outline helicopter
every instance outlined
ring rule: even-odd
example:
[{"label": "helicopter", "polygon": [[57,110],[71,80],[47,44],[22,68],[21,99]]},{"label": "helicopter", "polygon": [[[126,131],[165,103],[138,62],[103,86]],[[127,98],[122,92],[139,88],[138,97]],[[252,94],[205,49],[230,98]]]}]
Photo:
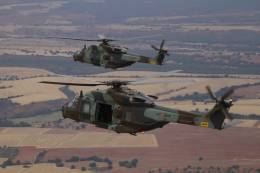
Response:
[{"label": "helicopter", "polygon": [[101,44],[95,45],[90,45],[88,48],[85,44],[83,48],[83,49],[77,53],[74,53],[73,57],[74,61],[79,61],[77,62],[92,64],[96,66],[101,66],[105,68],[109,68],[114,70],[128,66],[129,66],[137,62],[158,65],[162,65],[164,60],[165,56],[169,56],[168,50],[164,49],[165,40],[162,40],[162,41],[159,48],[155,47],[157,46],[151,45],[151,46],[154,50],[158,52],[156,56],[153,58],[141,55],[127,53],[128,49],[128,48],[115,45],[109,43],[119,40],[112,39],[108,39],[104,37],[102,37],[99,39],[81,39],[77,38],[59,37],[45,37],[48,38],[56,39],[71,40],[89,42],[98,42]]},{"label": "helicopter", "polygon": [[41,81],[40,83],[46,84],[63,85],[85,86],[87,87],[104,85],[110,87],[104,90],[99,90],[99,89],[83,94],[83,91],[72,100],[62,106],[62,114],[64,118],[68,118],[79,122],[83,122],[93,124],[98,127],[111,130],[120,133],[128,133],[134,135],[138,133],[160,128],[169,123],[177,123],[216,129],[220,130],[224,128],[224,121],[226,118],[232,120],[233,118],[229,113],[229,109],[233,104],[231,99],[226,99],[231,96],[234,91],[232,88],[221,97],[217,98],[208,85],[206,88],[210,96],[216,103],[214,107],[207,113],[203,114],[194,113],[165,107],[156,105],[154,101],[159,98],[153,95],[146,95],[138,91],[129,88],[127,85],[132,85],[131,81],[125,81],[113,80],[115,81],[110,81],[95,83],[69,83],[63,82]]}]

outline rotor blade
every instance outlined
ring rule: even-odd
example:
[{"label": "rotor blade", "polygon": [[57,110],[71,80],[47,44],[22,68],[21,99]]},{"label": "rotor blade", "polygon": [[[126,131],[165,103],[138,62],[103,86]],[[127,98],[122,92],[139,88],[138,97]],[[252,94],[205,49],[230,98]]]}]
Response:
[{"label": "rotor blade", "polygon": [[211,86],[206,86],[206,88],[210,96],[213,100],[217,100],[217,97],[215,95],[212,91],[210,87]]},{"label": "rotor blade", "polygon": [[85,39],[77,38],[63,37],[57,37],[47,36],[49,37],[44,37],[42,38],[51,39],[57,39],[68,40],[83,41],[101,41],[101,39]]},{"label": "rotor blade", "polygon": [[221,100],[224,100],[233,94],[234,90],[235,89],[231,89],[227,91],[221,98]]},{"label": "rotor blade", "polygon": [[88,41],[103,42],[117,41],[119,40],[113,39],[108,39],[104,38],[98,39],[85,39],[77,38],[63,37],[55,37],[49,36],[51,37],[45,37],[43,38],[58,39],[68,40],[83,41]]},{"label": "rotor blade", "polygon": [[156,47],[157,46],[152,45],[151,46],[154,50],[158,51],[161,50]]},{"label": "rotor blade", "polygon": [[164,47],[165,40],[162,40],[160,47],[160,49],[163,49],[163,45]]},{"label": "rotor blade", "polygon": [[79,86],[94,86],[107,85],[102,83],[98,84],[90,84],[78,83],[74,83],[60,82],[45,81],[42,81],[38,83],[48,84],[59,85],[64,85]]},{"label": "rotor blade", "polygon": [[62,37],[57,37],[51,36],[43,37],[39,37],[27,36],[17,37],[7,36],[9,37],[2,37],[5,38],[22,39],[57,39],[66,40],[81,41],[88,41],[103,42],[104,40],[107,41],[116,41],[118,40],[108,39],[84,39],[78,38]]},{"label": "rotor blade", "polygon": [[226,118],[230,120],[233,120],[233,117],[229,114],[225,108],[222,108],[222,111]]}]

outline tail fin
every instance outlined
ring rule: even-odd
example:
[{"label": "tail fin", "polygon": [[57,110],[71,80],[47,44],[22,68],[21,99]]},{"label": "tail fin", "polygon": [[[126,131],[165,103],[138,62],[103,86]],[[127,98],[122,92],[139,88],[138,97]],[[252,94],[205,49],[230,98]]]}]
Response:
[{"label": "tail fin", "polygon": [[163,64],[163,61],[165,57],[165,55],[166,54],[162,53],[159,52],[157,56],[155,58],[156,64],[161,65]]},{"label": "tail fin", "polygon": [[216,104],[212,110],[206,115],[206,119],[209,121],[211,126],[210,127],[217,129],[222,129],[223,127],[224,122],[225,118],[232,120],[233,119],[229,112],[228,112],[230,108],[233,104],[232,101],[233,103],[232,99],[227,100],[228,97],[231,96],[234,91],[233,89],[228,90],[222,97],[218,98],[215,95],[211,90],[212,89],[208,86],[205,88],[209,91],[208,92],[212,99],[216,101]]},{"label": "tail fin", "polygon": [[217,104],[206,116],[208,120],[210,123],[209,127],[221,130],[222,128],[223,130],[224,121],[226,116],[225,115],[221,109],[222,108],[218,108]]},{"label": "tail fin", "polygon": [[155,47],[157,46],[151,45],[152,48],[158,52],[158,55],[155,57],[153,62],[158,65],[162,65],[163,61],[165,57],[165,55],[169,56],[168,51],[169,50],[163,49],[163,48],[165,41],[166,40],[162,40],[161,45],[160,43],[160,48]]}]

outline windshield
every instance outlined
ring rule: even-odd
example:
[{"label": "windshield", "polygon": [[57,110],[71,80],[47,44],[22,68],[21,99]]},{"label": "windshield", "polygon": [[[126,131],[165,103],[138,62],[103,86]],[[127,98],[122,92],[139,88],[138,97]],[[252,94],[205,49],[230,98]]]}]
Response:
[{"label": "windshield", "polygon": [[68,107],[75,107],[73,108],[77,107],[78,99],[79,101],[78,96],[76,96],[69,102],[68,103]]}]

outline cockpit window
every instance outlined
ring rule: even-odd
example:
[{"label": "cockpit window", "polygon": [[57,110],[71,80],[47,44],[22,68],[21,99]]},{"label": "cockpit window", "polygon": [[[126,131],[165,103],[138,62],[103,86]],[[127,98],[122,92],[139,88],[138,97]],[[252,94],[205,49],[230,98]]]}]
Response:
[{"label": "cockpit window", "polygon": [[74,96],[74,99],[68,103],[68,107],[75,107],[73,108],[77,107],[78,99],[77,95],[75,98]]},{"label": "cockpit window", "polygon": [[132,97],[132,102],[145,103],[146,100],[142,99],[143,98]]}]

